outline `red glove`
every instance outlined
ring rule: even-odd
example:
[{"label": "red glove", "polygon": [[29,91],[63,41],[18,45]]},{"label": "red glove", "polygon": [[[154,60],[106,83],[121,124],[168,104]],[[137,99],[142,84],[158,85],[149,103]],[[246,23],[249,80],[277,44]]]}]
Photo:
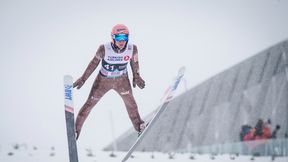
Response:
[{"label": "red glove", "polygon": [[133,79],[133,86],[135,89],[136,85],[141,89],[143,89],[145,86],[145,81],[138,75],[136,76],[134,76]]},{"label": "red glove", "polygon": [[73,83],[73,88],[77,87],[77,89],[80,89],[83,85],[85,82],[84,78],[83,80],[82,77],[80,77],[77,81]]}]

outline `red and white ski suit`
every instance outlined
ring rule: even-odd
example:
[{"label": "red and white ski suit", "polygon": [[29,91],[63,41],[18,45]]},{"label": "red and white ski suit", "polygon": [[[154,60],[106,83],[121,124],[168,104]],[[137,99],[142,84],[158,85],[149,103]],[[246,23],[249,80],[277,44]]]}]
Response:
[{"label": "red and white ski suit", "polygon": [[80,88],[97,67],[100,62],[102,63],[101,69],[94,82],[88,98],[87,100],[78,113],[75,125],[76,125],[76,132],[78,137],[82,127],[87,117],[93,108],[98,102],[105,93],[112,89],[116,91],[120,95],[124,102],[129,116],[132,123],[136,131],[140,132],[140,124],[144,123],[139,114],[137,105],[133,96],[131,85],[128,77],[127,70],[127,65],[130,61],[131,68],[133,73],[133,87],[137,86],[141,88],[141,89],[145,87],[145,83],[143,79],[139,76],[139,70],[138,53],[137,46],[132,44],[127,44],[124,49],[120,50],[115,47],[113,43],[108,43],[100,46],[96,53],[96,54],[89,64],[82,76],[74,83],[74,87]]}]

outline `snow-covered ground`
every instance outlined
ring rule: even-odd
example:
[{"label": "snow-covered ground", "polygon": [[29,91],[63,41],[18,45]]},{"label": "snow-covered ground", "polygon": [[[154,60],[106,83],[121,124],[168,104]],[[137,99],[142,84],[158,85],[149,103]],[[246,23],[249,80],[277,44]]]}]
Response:
[{"label": "snow-covered ground", "polygon": [[[170,154],[166,153],[136,152],[133,154],[133,158],[128,159],[128,162],[149,162],[147,161],[156,162],[169,162],[173,161],[178,162],[224,162],[228,161],[239,162],[253,161],[258,162],[269,162],[273,161],[271,157],[258,157],[246,156],[224,155],[218,155],[214,156],[210,155],[187,154]],[[19,149],[12,151],[0,149],[0,162],[69,162],[68,156],[66,150],[60,151],[62,150],[57,150],[53,148],[45,149],[40,151],[36,148],[30,149],[25,149],[21,148],[23,149]],[[79,162],[120,162],[124,156],[126,152],[114,152],[115,157],[111,157],[112,152],[95,151],[87,149],[79,151]],[[288,157],[277,157],[273,160],[276,162],[288,162]]]}]

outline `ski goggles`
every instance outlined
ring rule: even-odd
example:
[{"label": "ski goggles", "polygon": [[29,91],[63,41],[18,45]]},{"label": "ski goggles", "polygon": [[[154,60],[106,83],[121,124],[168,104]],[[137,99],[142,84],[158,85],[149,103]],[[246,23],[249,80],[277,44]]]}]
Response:
[{"label": "ski goggles", "polygon": [[114,40],[118,42],[119,41],[123,41],[121,40],[128,41],[128,34],[117,34],[112,36]]}]

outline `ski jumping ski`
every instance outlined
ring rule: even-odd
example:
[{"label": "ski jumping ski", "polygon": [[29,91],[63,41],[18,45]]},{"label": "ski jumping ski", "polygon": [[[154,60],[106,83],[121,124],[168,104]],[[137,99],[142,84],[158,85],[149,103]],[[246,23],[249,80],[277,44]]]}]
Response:
[{"label": "ski jumping ski", "polygon": [[78,162],[77,143],[76,144],[75,132],[74,115],[73,96],[73,79],[71,76],[67,75],[65,75],[64,78],[64,101],[65,105],[64,106],[65,110],[65,114],[67,134],[68,144],[69,154],[69,158],[70,162]]},{"label": "ski jumping ski", "polygon": [[165,99],[160,108],[153,117],[150,121],[147,126],[137,139],[135,142],[131,147],[124,158],[123,158],[122,162],[125,162],[131,155],[136,148],[141,142],[143,139],[151,129],[155,123],[159,118],[160,116],[164,111],[169,103],[172,99],[175,92],[181,80],[184,75],[185,69],[185,67],[184,66],[179,69],[179,70],[176,78],[171,85],[171,87],[169,87],[169,92],[168,90],[167,94],[164,99]]}]

